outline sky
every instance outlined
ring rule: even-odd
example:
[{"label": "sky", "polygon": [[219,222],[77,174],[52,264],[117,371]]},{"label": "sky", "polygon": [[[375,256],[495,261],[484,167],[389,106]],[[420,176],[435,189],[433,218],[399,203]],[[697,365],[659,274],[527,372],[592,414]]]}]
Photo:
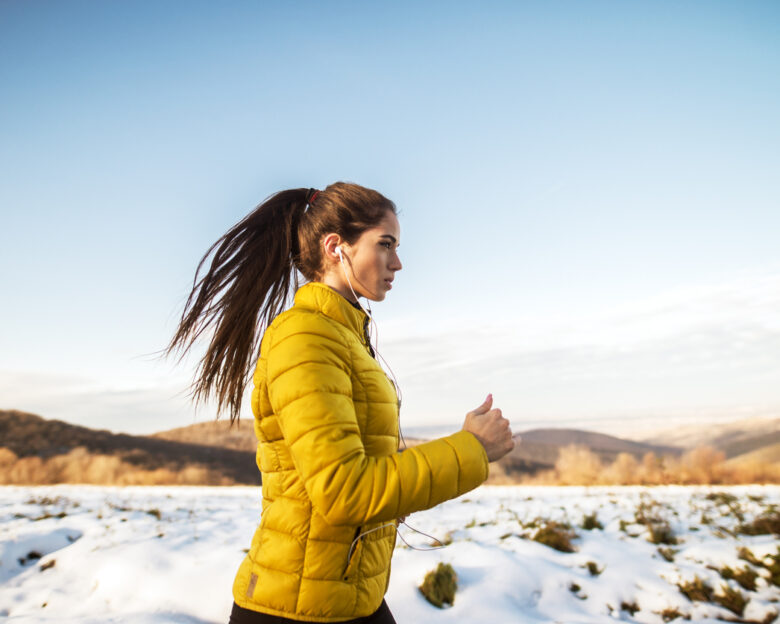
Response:
[{"label": "sky", "polygon": [[0,12],[0,406],[116,432],[149,433],[215,418],[213,406],[194,407],[186,397],[198,354],[179,363],[156,358],[174,331],[199,260],[213,242],[270,194],[286,188],[321,187],[340,179],[375,188],[398,204],[402,233],[399,253],[404,265],[387,300],[373,306],[381,352],[403,390],[402,425],[405,430],[455,430],[490,391],[516,431],[543,426],[584,428],[625,435],[677,425],[780,415],[780,6],[775,2],[174,2],[30,2],[5,0]]}]

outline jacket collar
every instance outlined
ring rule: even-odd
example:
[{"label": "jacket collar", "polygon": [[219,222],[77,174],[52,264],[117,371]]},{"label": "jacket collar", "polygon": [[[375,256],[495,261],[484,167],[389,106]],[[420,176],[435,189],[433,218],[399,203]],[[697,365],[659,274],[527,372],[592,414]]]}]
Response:
[{"label": "jacket collar", "polygon": [[325,284],[318,282],[309,282],[298,289],[294,298],[294,306],[302,308],[318,311],[350,329],[364,342],[365,324],[368,318],[365,312],[353,306],[348,300]]}]

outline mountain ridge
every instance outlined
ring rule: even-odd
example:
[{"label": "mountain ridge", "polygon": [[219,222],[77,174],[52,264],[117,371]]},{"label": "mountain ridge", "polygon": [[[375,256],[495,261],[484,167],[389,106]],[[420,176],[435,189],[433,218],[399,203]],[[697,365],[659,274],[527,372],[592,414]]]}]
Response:
[{"label": "mountain ridge", "polygon": [[[6,449],[6,465],[12,460],[57,460],[75,452],[83,463],[86,457],[114,457],[122,462],[123,469],[151,472],[165,470],[174,475],[195,466],[207,481],[214,484],[258,484],[260,479],[255,460],[256,442],[252,421],[241,421],[232,427],[228,421],[204,422],[142,436],[92,429],[15,410],[0,410],[0,448]],[[690,448],[663,443],[658,437],[653,441],[637,441],[591,431],[568,428],[537,428],[517,433],[520,442],[513,451],[497,463],[494,471],[510,481],[554,469],[561,450],[573,446],[585,448],[606,466],[624,453],[639,461],[649,454],[677,458]],[[768,432],[752,428],[748,431],[719,430],[707,438],[733,465],[743,461],[776,461],[780,440],[770,421]],[[405,438],[410,447],[426,439]],[[0,460],[0,482],[5,482],[2,477],[3,465]]]}]

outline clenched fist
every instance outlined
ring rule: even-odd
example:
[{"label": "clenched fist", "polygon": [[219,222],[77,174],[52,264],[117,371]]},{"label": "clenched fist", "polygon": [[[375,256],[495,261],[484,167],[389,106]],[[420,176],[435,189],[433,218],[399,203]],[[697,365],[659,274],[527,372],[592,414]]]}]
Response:
[{"label": "clenched fist", "polygon": [[462,429],[471,433],[481,442],[486,451],[489,462],[496,461],[511,451],[515,446],[508,420],[503,417],[500,409],[491,409],[493,400],[492,394],[489,394],[483,404],[468,413]]}]

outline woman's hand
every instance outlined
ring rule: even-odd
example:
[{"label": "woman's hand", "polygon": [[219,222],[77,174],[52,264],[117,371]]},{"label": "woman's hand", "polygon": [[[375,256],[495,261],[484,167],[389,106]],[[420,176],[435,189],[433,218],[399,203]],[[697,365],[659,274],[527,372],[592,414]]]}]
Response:
[{"label": "woman's hand", "polygon": [[491,409],[493,398],[490,393],[482,405],[468,413],[462,429],[471,433],[481,442],[485,449],[489,462],[496,461],[514,449],[515,444],[508,420],[502,417],[501,409]]}]

